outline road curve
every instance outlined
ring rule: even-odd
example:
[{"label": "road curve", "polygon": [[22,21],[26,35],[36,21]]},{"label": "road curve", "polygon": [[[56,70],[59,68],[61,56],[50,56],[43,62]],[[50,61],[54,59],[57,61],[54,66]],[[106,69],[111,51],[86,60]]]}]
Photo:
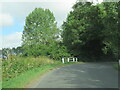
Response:
[{"label": "road curve", "polygon": [[74,64],[62,67],[51,71],[47,73],[39,79],[33,84],[29,85],[29,88],[118,88],[118,71],[113,68],[112,63],[86,63],[84,64]]}]

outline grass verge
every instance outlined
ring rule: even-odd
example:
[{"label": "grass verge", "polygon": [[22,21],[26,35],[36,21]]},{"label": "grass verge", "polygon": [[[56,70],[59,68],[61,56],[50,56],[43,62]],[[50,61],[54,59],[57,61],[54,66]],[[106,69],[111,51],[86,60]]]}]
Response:
[{"label": "grass verge", "polygon": [[115,63],[113,66],[116,70],[120,71],[120,68],[119,63]]},{"label": "grass verge", "polygon": [[24,88],[29,84],[32,82],[34,82],[37,78],[41,76],[50,70],[60,67],[67,65],[69,65],[75,63],[75,62],[66,63],[64,64],[60,62],[56,62],[55,64],[52,64],[39,67],[35,68],[32,69],[25,72],[14,78],[9,79],[8,81],[4,81],[2,84],[2,88]]}]

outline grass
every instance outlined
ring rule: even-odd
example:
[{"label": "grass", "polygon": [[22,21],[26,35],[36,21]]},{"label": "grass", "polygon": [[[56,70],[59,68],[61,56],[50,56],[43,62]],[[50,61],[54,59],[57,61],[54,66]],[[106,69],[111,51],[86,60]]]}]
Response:
[{"label": "grass", "polygon": [[0,90],[2,89],[2,81],[0,79]]},{"label": "grass", "polygon": [[120,71],[120,68],[119,63],[115,63],[113,66],[116,70]]},{"label": "grass", "polygon": [[39,58],[28,57],[26,58],[18,57],[16,58],[7,60],[3,60],[2,65],[2,80],[5,81],[10,80],[8,79],[13,78],[20,75],[21,73],[25,72],[34,68],[36,68],[47,65],[56,63],[54,61],[54,60],[49,59],[45,57],[37,57]]},{"label": "grass", "polygon": [[[46,64],[45,63],[40,65],[39,67],[34,67],[27,70],[19,74],[19,76],[17,73],[17,76],[13,77],[10,78],[10,77],[2,82],[2,88],[23,88],[27,87],[30,83],[35,82],[35,80],[39,79],[37,78],[41,76],[50,70],[60,67],[71,64],[75,63],[77,62],[73,62],[65,63],[64,64],[59,61],[56,61],[52,62],[54,61],[50,62]],[[34,62],[35,64],[36,66],[36,61]],[[29,61],[31,61],[30,59]]]},{"label": "grass", "polygon": [[0,90],[2,89],[2,59],[0,57]]},{"label": "grass", "polygon": [[39,75],[43,74],[44,73],[48,70],[52,68],[52,66],[48,65],[46,66],[41,67],[37,68],[33,68],[32,70],[29,70],[14,78],[10,79],[8,81],[4,81],[2,84],[2,87],[5,88],[23,88],[33,79]]}]

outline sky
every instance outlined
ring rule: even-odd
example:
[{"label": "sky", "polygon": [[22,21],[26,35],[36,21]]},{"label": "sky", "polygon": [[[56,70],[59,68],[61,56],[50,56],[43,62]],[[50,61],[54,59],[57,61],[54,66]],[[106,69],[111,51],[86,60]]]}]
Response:
[{"label": "sky", "polygon": [[[65,21],[68,14],[72,9],[72,6],[75,4],[76,0],[65,0],[67,1],[63,0],[0,0],[0,49],[3,48],[9,48],[21,46],[22,40],[21,42],[22,34],[22,33],[24,29],[25,20],[26,16],[36,8],[41,8],[48,9],[53,12],[53,13],[55,17],[57,22],[57,27],[58,25],[59,29],[62,24],[64,20]],[[102,0],[99,0],[99,2],[102,2]],[[96,0],[92,0],[94,1]]]}]

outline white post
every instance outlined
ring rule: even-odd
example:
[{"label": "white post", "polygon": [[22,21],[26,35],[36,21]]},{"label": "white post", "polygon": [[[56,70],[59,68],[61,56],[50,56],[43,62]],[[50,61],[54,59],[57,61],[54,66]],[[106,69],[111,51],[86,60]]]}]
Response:
[{"label": "white post", "polygon": [[75,58],[73,56],[73,62],[75,62]]},{"label": "white post", "polygon": [[68,57],[68,61],[69,63],[69,59]]},{"label": "white post", "polygon": [[62,63],[64,63],[64,58],[62,58]]},{"label": "white post", "polygon": [[76,57],[76,61],[77,63],[77,59]]}]

